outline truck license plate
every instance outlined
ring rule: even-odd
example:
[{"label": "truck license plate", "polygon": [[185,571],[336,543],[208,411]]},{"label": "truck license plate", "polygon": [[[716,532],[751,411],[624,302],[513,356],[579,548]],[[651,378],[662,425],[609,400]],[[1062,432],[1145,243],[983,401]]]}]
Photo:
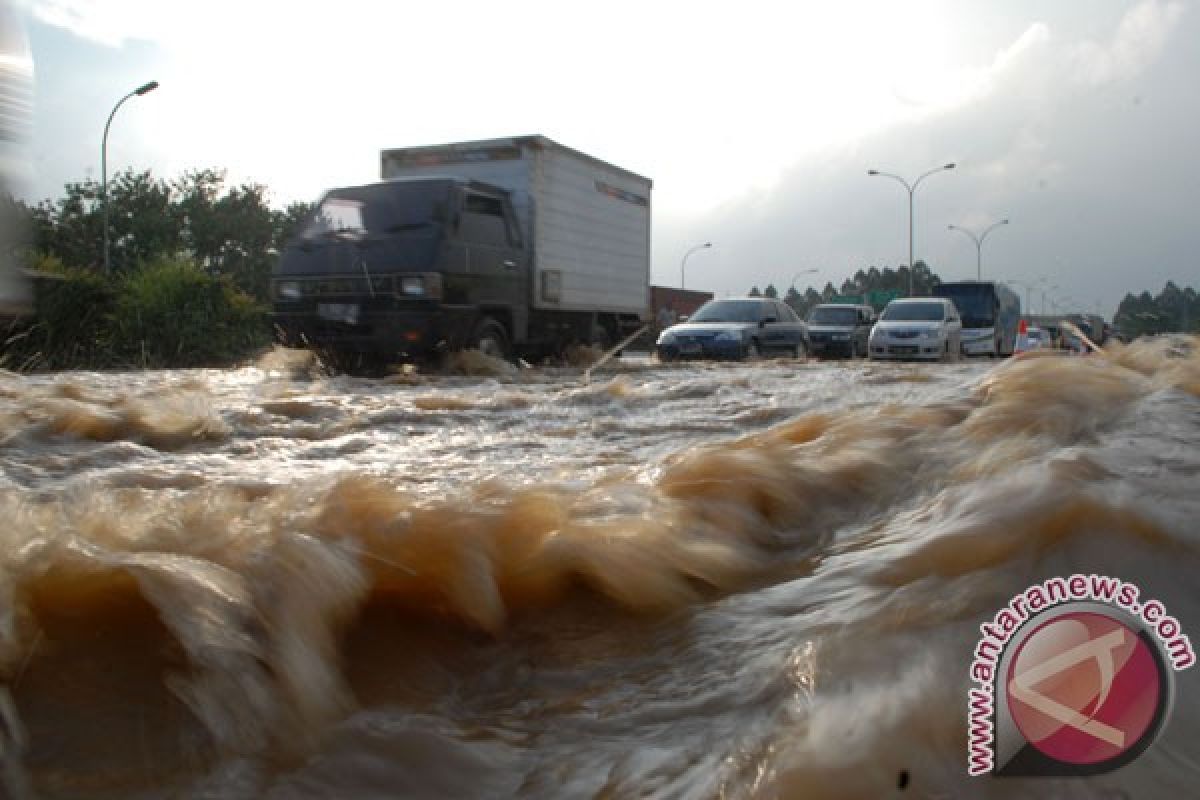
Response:
[{"label": "truck license plate", "polygon": [[359,315],[359,306],[356,304],[343,304],[319,303],[317,306],[317,316],[322,319],[330,321],[342,322],[348,324],[357,324]]}]

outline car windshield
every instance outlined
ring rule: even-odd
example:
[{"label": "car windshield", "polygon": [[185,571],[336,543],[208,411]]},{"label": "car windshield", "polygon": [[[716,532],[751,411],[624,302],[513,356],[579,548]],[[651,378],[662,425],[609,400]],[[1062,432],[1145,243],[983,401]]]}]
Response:
[{"label": "car windshield", "polygon": [[765,307],[762,303],[751,300],[723,300],[709,302],[702,307],[690,318],[689,322],[757,322],[764,314]]},{"label": "car windshield", "polygon": [[915,303],[894,303],[889,305],[883,313],[881,319],[887,321],[939,321],[945,319],[945,307],[942,303],[926,302],[917,302]]},{"label": "car windshield", "polygon": [[857,310],[849,307],[841,308],[820,307],[813,310],[809,317],[808,321],[813,324],[834,325],[854,325],[857,318]]}]

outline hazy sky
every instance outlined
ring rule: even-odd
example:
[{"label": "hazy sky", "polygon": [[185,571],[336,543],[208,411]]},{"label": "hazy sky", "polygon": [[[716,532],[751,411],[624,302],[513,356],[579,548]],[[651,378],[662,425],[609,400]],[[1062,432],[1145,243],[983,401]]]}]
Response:
[{"label": "hazy sky", "polygon": [[653,281],[678,286],[681,256],[695,243],[714,242],[687,260],[687,286],[734,294],[772,282],[784,290],[798,271],[817,267],[797,285],[845,279],[862,267],[904,264],[908,251],[908,194],[897,181],[865,175],[869,167],[910,178],[951,160],[958,168],[929,177],[916,192],[916,253],[945,279],[975,277],[976,245],[949,223],[980,231],[999,218],[1012,221],[986,238],[983,275],[1058,286],[1047,297],[1110,314],[1126,291],[1159,290],[1167,280],[1200,286],[1200,45],[1200,5],[1162,0],[786,2],[418,2],[226,0],[21,0],[35,63],[36,105],[30,197],[58,197],[64,182],[98,176],[104,120],[120,95],[153,78],[162,88],[125,104],[114,120],[108,145],[110,172],[132,165],[173,177],[187,169],[214,166],[271,188],[274,204],[313,199],[326,187],[377,180],[380,149],[537,132],[654,179]]}]

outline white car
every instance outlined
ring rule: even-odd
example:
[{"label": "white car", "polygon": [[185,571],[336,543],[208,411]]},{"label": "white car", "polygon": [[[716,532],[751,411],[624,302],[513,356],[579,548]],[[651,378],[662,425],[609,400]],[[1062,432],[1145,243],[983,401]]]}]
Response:
[{"label": "white car", "polygon": [[868,355],[870,359],[899,359],[956,360],[961,352],[962,323],[957,308],[952,300],[946,298],[929,297],[925,298],[907,298],[892,300],[884,310],[870,333]]},{"label": "white car", "polygon": [[1014,353],[1020,353],[1043,349],[1049,349],[1053,346],[1048,332],[1040,328],[1034,327],[1028,327],[1023,333],[1019,333],[1014,348]]}]

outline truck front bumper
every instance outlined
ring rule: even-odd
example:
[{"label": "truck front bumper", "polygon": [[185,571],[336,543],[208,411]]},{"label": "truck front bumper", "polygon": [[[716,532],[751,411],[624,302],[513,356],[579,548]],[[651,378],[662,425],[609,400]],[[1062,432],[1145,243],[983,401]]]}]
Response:
[{"label": "truck front bumper", "polygon": [[460,329],[447,323],[447,316],[424,311],[383,311],[351,312],[347,309],[342,315],[329,311],[321,315],[310,311],[274,311],[269,318],[284,344],[293,346],[324,347],[346,352],[383,355],[402,354],[414,356],[431,354],[446,345]]}]

